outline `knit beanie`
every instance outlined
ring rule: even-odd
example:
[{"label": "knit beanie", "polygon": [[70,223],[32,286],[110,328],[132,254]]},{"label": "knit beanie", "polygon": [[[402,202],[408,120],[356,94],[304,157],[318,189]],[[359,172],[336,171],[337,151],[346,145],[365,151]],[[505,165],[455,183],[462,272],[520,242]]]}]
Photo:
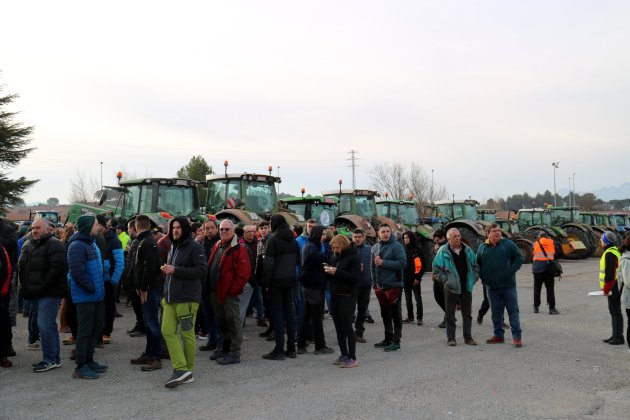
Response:
[{"label": "knit beanie", "polygon": [[615,244],[616,240],[616,236],[613,232],[609,231],[607,231],[602,234],[601,238],[604,243],[604,244],[609,245]]},{"label": "knit beanie", "polygon": [[96,217],[92,214],[81,215],[77,220],[77,228],[78,232],[89,236],[91,233],[93,225]]},{"label": "knit beanie", "polygon": [[102,226],[106,228],[107,226],[107,220],[105,216],[101,214],[97,214],[99,215],[96,215],[96,219],[98,223]]}]

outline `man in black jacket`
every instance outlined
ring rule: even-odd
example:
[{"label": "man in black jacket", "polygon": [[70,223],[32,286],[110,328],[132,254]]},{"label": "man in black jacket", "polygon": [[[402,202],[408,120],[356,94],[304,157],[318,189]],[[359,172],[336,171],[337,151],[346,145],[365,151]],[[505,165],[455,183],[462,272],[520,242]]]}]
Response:
[{"label": "man in black jacket", "polygon": [[[277,214],[271,217],[271,229],[273,234],[267,242],[264,255],[263,270],[263,283],[269,294],[270,306],[276,345],[273,351],[262,357],[268,360],[284,360],[285,356],[296,358],[295,340],[296,336],[295,325],[295,310],[292,293],[296,280],[296,269],[300,262],[299,247],[289,226],[282,215]],[[285,321],[287,330],[287,351],[284,353],[284,336],[283,332]]]},{"label": "man in black jacket", "polygon": [[146,328],[146,343],[145,352],[138,358],[130,360],[132,364],[138,365],[143,364],[142,371],[153,371],[161,368],[162,340],[159,317],[159,307],[162,296],[162,289],[160,267],[160,261],[157,248],[157,244],[153,236],[151,229],[150,219],[145,215],[138,215],[136,219],[137,239],[138,243],[134,258],[129,273],[131,281],[140,299],[143,317]]},{"label": "man in black jacket", "polygon": [[40,333],[43,360],[32,367],[34,372],[42,372],[61,367],[60,354],[60,343],[56,319],[61,299],[67,293],[67,282],[66,277],[68,268],[65,248],[64,244],[53,235],[48,222],[43,219],[36,219],[32,225],[32,237],[30,246],[24,247],[18,263],[22,294],[25,298],[30,300],[37,314],[37,323]]},{"label": "man in black jacket", "polygon": [[[9,278],[9,283],[5,283],[2,277],[2,287],[0,295],[0,358],[6,361],[3,365],[11,363],[5,358],[15,356],[15,352],[12,345],[12,325],[10,312],[11,296],[13,293],[11,289],[11,278]],[[0,216],[0,242],[4,248],[5,256],[8,260],[3,268],[7,269],[11,266],[13,274],[11,276],[14,280],[17,263],[17,249],[18,243],[17,230],[7,221]]]}]

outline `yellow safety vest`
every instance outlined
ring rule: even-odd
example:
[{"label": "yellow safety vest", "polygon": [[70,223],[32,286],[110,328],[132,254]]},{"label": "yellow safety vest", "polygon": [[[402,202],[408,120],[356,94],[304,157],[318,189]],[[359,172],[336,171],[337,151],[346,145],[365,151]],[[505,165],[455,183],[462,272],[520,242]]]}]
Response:
[{"label": "yellow safety vest", "polygon": [[612,253],[616,256],[618,260],[621,258],[621,255],[617,248],[613,246],[604,251],[600,260],[600,264],[599,281],[600,287],[603,291],[605,283],[604,281],[605,277],[605,262],[606,254],[608,253]]}]

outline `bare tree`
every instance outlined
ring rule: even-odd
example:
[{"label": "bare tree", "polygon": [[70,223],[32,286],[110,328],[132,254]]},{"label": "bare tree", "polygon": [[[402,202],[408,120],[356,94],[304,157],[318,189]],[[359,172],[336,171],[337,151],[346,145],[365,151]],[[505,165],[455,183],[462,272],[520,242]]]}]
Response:
[{"label": "bare tree", "polygon": [[386,162],[385,163],[376,165],[370,173],[373,185],[377,192],[384,196],[386,191],[391,199],[395,200],[399,200],[407,198],[407,193],[409,189],[406,174],[406,168],[403,163]]},{"label": "bare tree", "polygon": [[97,199],[97,194],[100,189],[100,182],[93,176],[89,176],[89,177],[77,170],[76,174],[71,180],[71,192],[70,201],[86,204],[95,202]]}]

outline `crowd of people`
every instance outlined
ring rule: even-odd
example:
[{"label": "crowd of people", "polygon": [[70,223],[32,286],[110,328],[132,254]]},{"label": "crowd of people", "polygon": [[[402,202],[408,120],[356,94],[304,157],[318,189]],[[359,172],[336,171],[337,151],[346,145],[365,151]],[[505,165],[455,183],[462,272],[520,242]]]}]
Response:
[{"label": "crowd of people", "polygon": [[[237,225],[228,219],[192,223],[184,217],[171,218],[164,233],[145,215],[139,215],[123,227],[114,219],[89,214],[80,216],[76,224],[57,229],[45,219],[35,219],[28,232],[18,232],[10,223],[0,218],[0,366],[9,368],[16,353],[11,338],[17,312],[29,318],[27,349],[41,349],[42,361],[31,366],[34,372],[44,372],[61,367],[60,344],[75,345],[70,357],[76,364],[72,377],[97,380],[109,367],[95,360],[95,348],[109,344],[118,312],[117,305],[125,295],[135,314],[135,325],[127,334],[146,337],[144,352],[129,361],[144,371],[163,369],[163,359],[169,359],[173,372],[164,385],[171,388],[194,381],[193,373],[198,352],[207,352],[220,366],[241,363],[244,324],[247,317],[255,314],[256,325],[264,329],[259,336],[275,344],[262,358],[278,362],[310,351],[318,356],[334,354],[324,334],[323,318],[332,317],[340,354],[331,361],[342,368],[358,367],[357,343],[365,343],[365,322],[374,322],[368,309],[372,290],[379,305],[384,331],[383,339],[373,345],[389,353],[401,349],[403,323],[423,325],[423,306],[420,286],[429,262],[411,231],[399,236],[386,223],[379,226],[375,245],[368,245],[365,231],[354,229],[351,238],[335,232],[334,225],[324,227],[309,219],[304,226],[289,226],[280,213],[254,225]],[[463,241],[457,228],[434,231],[435,255],[431,265],[434,299],[445,314],[440,327],[446,329],[446,345],[456,347],[456,312],[461,313],[464,344],[478,345],[472,334],[472,291],[479,278],[483,285],[483,300],[476,319],[479,325],[490,308],[494,333],[485,343],[505,343],[505,329],[511,330],[514,348],[523,346],[515,273],[522,267],[522,255],[512,241],[503,238],[499,226],[492,224],[487,227],[487,239],[475,252]],[[630,235],[618,249],[613,232],[602,234],[604,253],[600,262],[600,287],[608,297],[613,334],[604,342],[624,345],[622,304],[630,318]],[[556,251],[553,241],[542,233],[534,245],[534,313],[539,313],[542,285],[546,287],[549,315],[559,315],[555,300],[553,263]],[[403,320],[402,309],[403,292],[408,316]],[[60,330],[71,334],[60,342]],[[208,340],[197,349],[197,337]],[[509,325],[503,321],[507,310]]]}]

